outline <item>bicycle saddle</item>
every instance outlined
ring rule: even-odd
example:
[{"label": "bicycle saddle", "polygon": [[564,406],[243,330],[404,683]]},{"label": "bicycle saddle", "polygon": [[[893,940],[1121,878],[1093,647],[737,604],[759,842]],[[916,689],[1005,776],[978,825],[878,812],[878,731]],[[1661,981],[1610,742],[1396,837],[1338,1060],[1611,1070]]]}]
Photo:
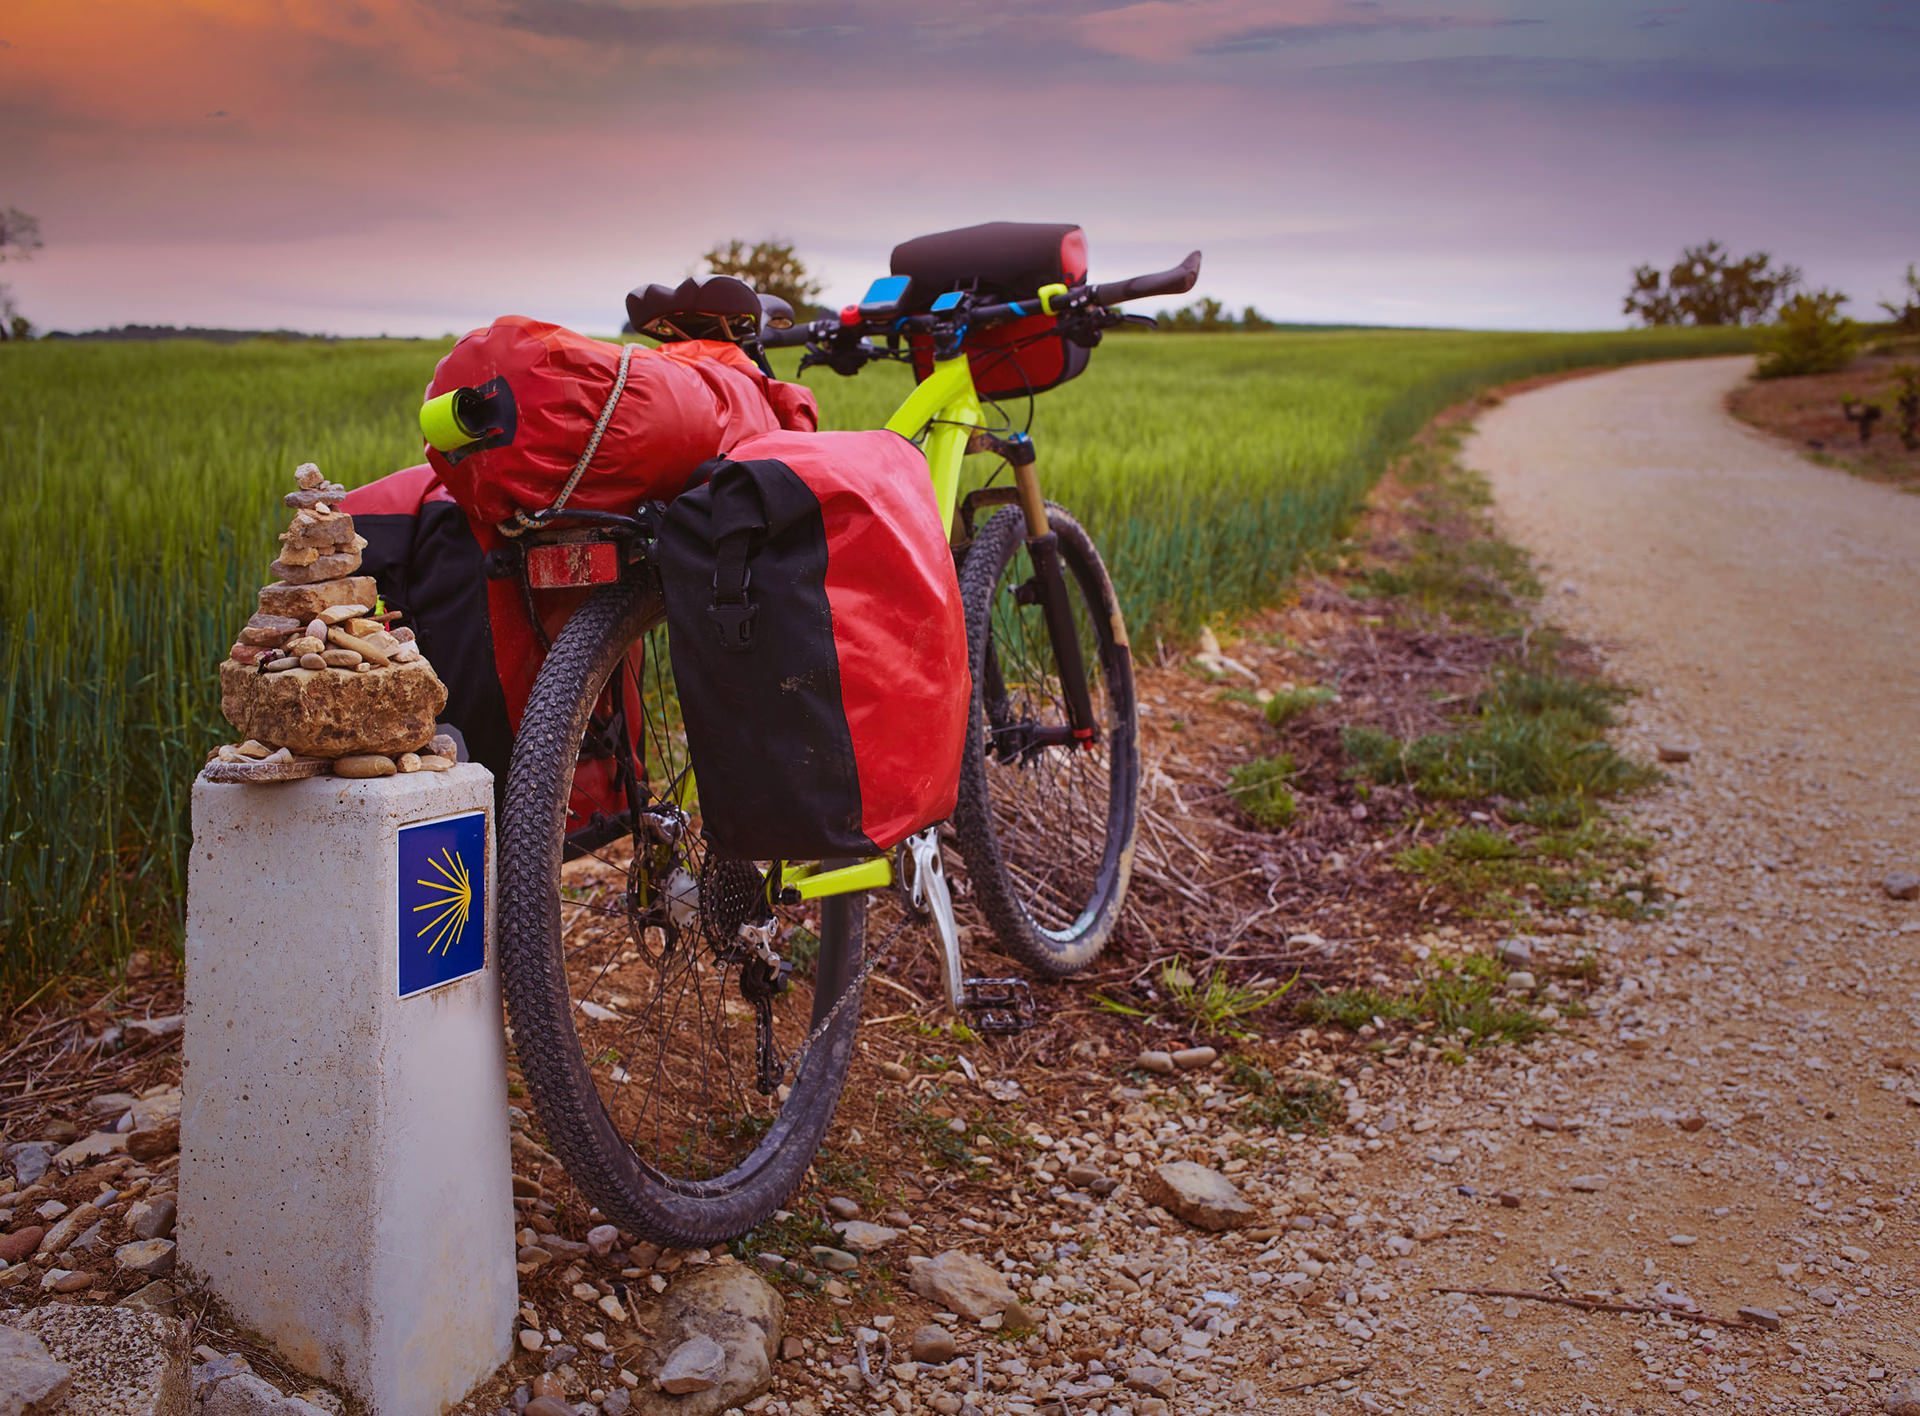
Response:
[{"label": "bicycle saddle", "polygon": [[757,293],[741,279],[729,276],[713,276],[704,280],[686,279],[675,288],[653,283],[633,290],[626,297],[627,316],[633,331],[666,342],[711,338],[737,344],[757,342],[763,324],[780,329],[792,325],[795,312],[782,298]]}]

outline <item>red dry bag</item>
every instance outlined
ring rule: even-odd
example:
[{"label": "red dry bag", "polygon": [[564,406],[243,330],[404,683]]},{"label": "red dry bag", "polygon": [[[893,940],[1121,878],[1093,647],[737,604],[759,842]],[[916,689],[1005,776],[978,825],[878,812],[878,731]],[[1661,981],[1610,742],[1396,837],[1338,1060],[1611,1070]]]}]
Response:
[{"label": "red dry bag", "polygon": [[738,347],[713,341],[690,341],[653,348],[597,341],[552,324],[510,315],[465,336],[438,364],[427,398],[466,387],[486,396],[490,423],[479,440],[449,452],[429,448],[428,459],[458,504],[478,523],[495,527],[519,514],[546,510],[562,500],[574,510],[631,513],[643,502],[678,496],[694,469],[749,436],[783,429],[812,431],[818,424],[812,391],[767,377]]}]

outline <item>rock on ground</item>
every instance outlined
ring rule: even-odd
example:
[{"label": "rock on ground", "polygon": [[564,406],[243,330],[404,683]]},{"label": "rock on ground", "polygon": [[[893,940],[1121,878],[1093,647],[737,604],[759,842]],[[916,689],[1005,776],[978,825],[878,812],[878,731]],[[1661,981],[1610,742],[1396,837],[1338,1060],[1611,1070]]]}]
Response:
[{"label": "rock on ground", "polygon": [[[751,1400],[768,1388],[785,1321],[785,1303],[777,1290],[744,1265],[724,1262],[680,1278],[642,1326],[656,1336],[651,1349],[636,1367],[643,1382],[633,1395],[632,1410],[647,1416],[708,1416]],[[656,1385],[669,1358],[686,1343],[704,1337],[724,1354],[716,1372],[701,1372],[714,1378],[712,1386],[682,1395],[668,1395]]]},{"label": "rock on ground", "polygon": [[1920,1416],[1920,1375],[1887,1389],[1882,1398],[1882,1404],[1887,1416]]},{"label": "rock on ground", "polygon": [[78,1416],[190,1416],[185,1324],[175,1319],[135,1309],[115,1307],[75,1307],[55,1304],[12,1315],[4,1320],[7,1325],[38,1338],[54,1358],[71,1368],[72,1385],[64,1410]]},{"label": "rock on ground", "polygon": [[918,1266],[912,1272],[909,1282],[913,1291],[943,1309],[975,1322],[1001,1313],[1016,1300],[1016,1295],[1000,1272],[974,1256],[958,1250],[949,1250]]},{"label": "rock on ground", "polygon": [[1158,1205],[1188,1223],[1205,1230],[1218,1232],[1250,1224],[1259,1213],[1244,1200],[1236,1186],[1223,1174],[1193,1162],[1177,1161],[1156,1167],[1146,1178],[1141,1191],[1150,1203]]},{"label": "rock on ground", "polygon": [[68,1393],[71,1383],[71,1368],[55,1359],[38,1337],[6,1327],[0,1327],[0,1416],[41,1416],[59,1406]]},{"label": "rock on ground", "polygon": [[726,1373],[727,1354],[717,1342],[706,1336],[696,1334],[680,1344],[667,1354],[655,1377],[657,1388],[670,1395],[684,1395],[708,1390],[717,1386]]},{"label": "rock on ground", "polygon": [[271,1383],[249,1371],[239,1371],[205,1382],[197,1404],[196,1416],[329,1416],[328,1412],[297,1397],[285,1395]]}]

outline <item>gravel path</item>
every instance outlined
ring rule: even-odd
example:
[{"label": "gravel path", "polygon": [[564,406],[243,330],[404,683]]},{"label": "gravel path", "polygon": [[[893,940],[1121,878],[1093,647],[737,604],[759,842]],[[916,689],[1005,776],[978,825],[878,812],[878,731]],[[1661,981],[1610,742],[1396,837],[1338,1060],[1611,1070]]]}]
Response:
[{"label": "gravel path", "polygon": [[[1001,1413],[1511,1412],[1920,1412],[1920,903],[1893,898],[1888,877],[1920,868],[1913,725],[1920,720],[1920,500],[1807,463],[1731,420],[1720,406],[1744,359],[1628,369],[1532,390],[1485,416],[1464,457],[1491,477],[1508,530],[1542,559],[1550,616],[1606,649],[1614,674],[1643,687],[1621,736],[1630,751],[1667,754],[1672,781],[1633,808],[1633,825],[1657,841],[1656,875],[1679,900],[1666,916],[1643,924],[1587,919],[1585,934],[1528,940],[1538,967],[1591,951],[1601,963],[1592,1016],[1543,1041],[1450,1065],[1417,1046],[1350,1079],[1346,1123],[1325,1139],[1240,1133],[1211,1087],[1114,1087],[1106,1110],[1080,1112],[1043,1137],[1042,1183],[1102,1171],[1134,1179],[1169,1159],[1196,1160],[1229,1173],[1268,1227],[1211,1236],[1144,1207],[1138,1183],[1103,1200],[1057,1187],[1024,1227],[1031,1242],[982,1243],[1040,1315],[1041,1334],[979,1368],[855,1397],[855,1408]],[[1499,1289],[1666,1312],[1609,1312],[1446,1288]],[[1311,1029],[1297,1035],[1296,1067],[1335,1073]],[[815,1400],[767,1403],[806,1416]],[[1408,946],[1445,948],[1445,929]]]},{"label": "gravel path", "polygon": [[1550,571],[1547,616],[1617,646],[1619,667],[1669,704],[1672,724],[1726,755],[1791,751],[1807,773],[1836,778],[1835,799],[1890,841],[1920,846],[1914,790],[1920,755],[1920,614],[1920,498],[1811,463],[1723,413],[1723,399],[1745,376],[1748,360],[1735,358],[1638,367],[1550,386],[1517,398],[1485,419],[1466,459],[1493,479],[1498,506],[1514,537],[1544,558]]}]

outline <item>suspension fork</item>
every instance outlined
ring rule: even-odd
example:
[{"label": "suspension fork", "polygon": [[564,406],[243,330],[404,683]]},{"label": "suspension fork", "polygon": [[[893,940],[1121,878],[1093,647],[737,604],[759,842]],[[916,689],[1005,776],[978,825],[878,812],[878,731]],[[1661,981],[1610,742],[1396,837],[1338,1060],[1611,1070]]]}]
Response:
[{"label": "suspension fork", "polygon": [[1027,531],[1025,542],[1034,571],[1031,594],[1040,602],[1062,681],[1070,733],[1077,746],[1091,747],[1096,739],[1097,725],[1084,659],[1074,620],[1056,533],[1052,531],[1037,472],[1034,444],[1024,433],[1005,438],[979,432],[975,439],[986,448],[1004,457],[1012,469],[1017,494]]}]

